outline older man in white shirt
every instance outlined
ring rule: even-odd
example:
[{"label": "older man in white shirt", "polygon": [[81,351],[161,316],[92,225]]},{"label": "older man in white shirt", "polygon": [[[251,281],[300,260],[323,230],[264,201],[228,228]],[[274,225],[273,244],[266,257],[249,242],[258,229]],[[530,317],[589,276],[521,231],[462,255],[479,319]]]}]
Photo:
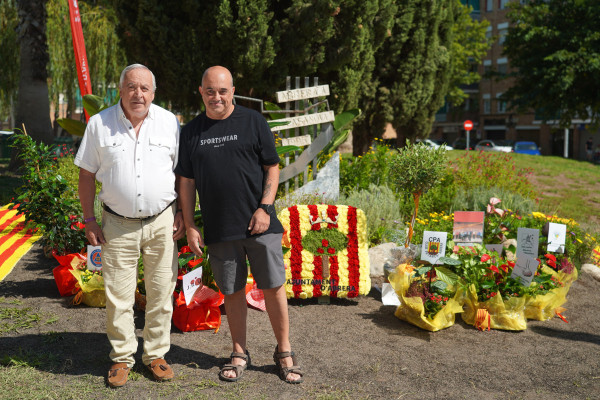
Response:
[{"label": "older man in white shirt", "polygon": [[[144,346],[142,361],[152,372],[155,380],[169,380],[174,376],[173,371],[164,358],[170,346],[170,334],[172,311],[172,297],[177,275],[177,251],[176,240],[184,236],[183,220],[176,203],[176,177],[173,171],[177,163],[180,127],[177,118],[167,110],[152,104],[156,87],[154,75],[147,67],[134,63],[123,70],[120,81],[120,102],[94,116],[89,120],[84,137],[74,162],[80,167],[79,192],[86,228],[86,237],[92,245],[101,245],[104,282],[106,291],[107,335],[112,347],[110,357],[113,362],[108,374],[109,387],[123,386],[127,381],[129,371],[135,363],[134,355],[137,349],[133,312],[134,297],[137,284],[137,266],[140,253],[143,257],[146,294],[146,321],[143,333]],[[102,228],[98,224],[94,216],[95,180],[103,184],[98,198],[103,204]]]}]

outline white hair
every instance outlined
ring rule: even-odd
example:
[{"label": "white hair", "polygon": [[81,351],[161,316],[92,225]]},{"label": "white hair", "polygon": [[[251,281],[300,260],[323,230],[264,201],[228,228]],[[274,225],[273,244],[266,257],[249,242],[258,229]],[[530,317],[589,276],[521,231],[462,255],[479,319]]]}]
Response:
[{"label": "white hair", "polygon": [[150,69],[144,65],[137,63],[136,64],[132,64],[128,66],[124,69],[123,70],[120,76],[119,87],[122,88],[125,79],[125,75],[130,71],[136,69],[144,69],[148,70],[151,74],[152,78],[152,82],[153,90],[155,93],[157,87],[156,84],[156,80],[154,75]]}]

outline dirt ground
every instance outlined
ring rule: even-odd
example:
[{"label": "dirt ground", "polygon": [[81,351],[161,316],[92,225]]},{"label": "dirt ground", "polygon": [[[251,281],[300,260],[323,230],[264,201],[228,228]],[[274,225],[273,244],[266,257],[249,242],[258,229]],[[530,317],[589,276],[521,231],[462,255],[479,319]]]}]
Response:
[{"label": "dirt ground", "polygon": [[[44,376],[49,378],[49,389],[44,398],[144,399],[149,398],[270,399],[600,399],[600,320],[598,310],[600,302],[600,283],[584,272],[572,286],[564,314],[569,324],[557,318],[547,321],[529,321],[527,330],[519,332],[499,331],[480,332],[458,318],[455,326],[431,334],[394,317],[394,307],[382,305],[378,291],[374,288],[369,295],[353,300],[332,300],[331,305],[319,305],[316,300],[289,302],[292,344],[306,373],[305,382],[299,385],[287,385],[277,377],[272,359],[275,344],[266,313],[254,310],[249,311],[248,347],[252,358],[252,365],[239,383],[223,383],[217,377],[219,367],[230,353],[230,337],[225,315],[220,332],[204,331],[183,333],[173,327],[171,335],[172,347],[166,358],[173,366],[177,378],[167,383],[155,383],[141,365],[141,342],[134,375],[124,388],[113,390],[106,388],[104,377],[109,366],[109,345],[105,335],[105,309],[69,305],[70,298],[60,298],[50,270],[58,263],[43,256],[37,244],[19,263],[0,285],[1,307],[6,307],[6,301],[18,299],[26,306],[57,321],[49,324],[41,323],[32,328],[6,334],[0,337],[0,359],[34,354],[52,360],[34,367]],[[139,337],[145,320],[143,314],[135,312]],[[87,389],[79,397],[69,388],[76,384]],[[10,387],[2,387],[0,398],[12,399]],[[0,366],[0,372],[7,373],[8,368]]]}]

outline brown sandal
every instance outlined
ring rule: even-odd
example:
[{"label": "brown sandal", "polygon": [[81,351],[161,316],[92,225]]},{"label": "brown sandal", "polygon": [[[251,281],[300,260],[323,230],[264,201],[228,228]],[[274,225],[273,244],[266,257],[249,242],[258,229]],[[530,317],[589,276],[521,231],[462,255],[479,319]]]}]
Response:
[{"label": "brown sandal", "polygon": [[[278,352],[278,346],[276,346],[273,358],[278,370],[279,377],[286,382],[292,384],[298,384],[303,382],[303,376],[304,374],[300,366],[297,365],[297,362],[294,351],[286,352]],[[283,367],[281,364],[281,359],[286,358],[291,356],[293,365],[290,367]],[[290,373],[294,373],[300,375],[300,378],[296,380],[292,380],[286,379]]]},{"label": "brown sandal", "polygon": [[[219,373],[219,379],[229,382],[235,382],[242,378],[244,372],[250,364],[250,356],[248,350],[244,353],[232,352],[229,359],[238,358],[243,359],[247,363],[243,365],[236,365],[232,363],[224,365],[221,369]],[[228,377],[223,374],[226,371],[235,371],[236,375],[235,377]]]}]

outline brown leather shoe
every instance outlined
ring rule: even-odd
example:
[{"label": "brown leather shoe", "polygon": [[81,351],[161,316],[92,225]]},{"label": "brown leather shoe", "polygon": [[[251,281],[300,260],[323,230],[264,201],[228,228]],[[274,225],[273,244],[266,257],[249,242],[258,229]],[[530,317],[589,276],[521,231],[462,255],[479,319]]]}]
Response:
[{"label": "brown leather shoe", "polygon": [[161,381],[168,381],[174,377],[174,373],[172,369],[163,358],[153,360],[150,364],[145,366],[152,372],[154,380]]},{"label": "brown leather shoe", "polygon": [[130,369],[126,363],[116,363],[111,366],[108,372],[108,376],[107,380],[108,384],[111,388],[115,388],[123,386],[127,382]]}]

